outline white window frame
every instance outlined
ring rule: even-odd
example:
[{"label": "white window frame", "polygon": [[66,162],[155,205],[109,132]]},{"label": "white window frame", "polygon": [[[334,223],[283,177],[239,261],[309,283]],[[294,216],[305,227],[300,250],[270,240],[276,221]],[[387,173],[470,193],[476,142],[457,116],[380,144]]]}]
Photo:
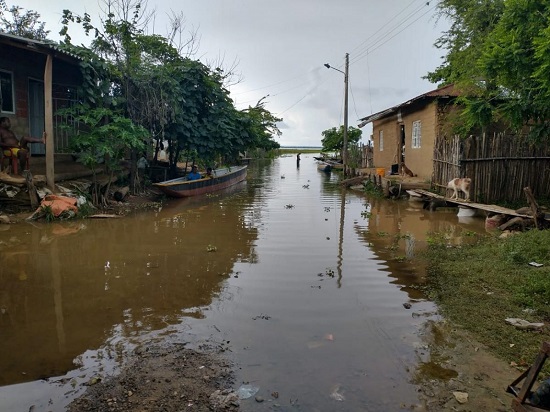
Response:
[{"label": "white window frame", "polygon": [[379,151],[383,151],[384,149],[384,139],[383,130],[379,130]]},{"label": "white window frame", "polygon": [[[14,80],[13,73],[5,70],[0,70],[2,77],[0,80],[0,105],[1,103],[0,112],[2,113],[15,114],[15,103]],[[6,95],[11,96],[11,110],[4,109],[4,103],[2,97]],[[9,85],[4,85],[3,79],[5,75],[9,76]]]},{"label": "white window frame", "polygon": [[418,120],[412,123],[412,133],[411,148],[415,149],[417,148],[421,148],[421,122],[422,121]]}]

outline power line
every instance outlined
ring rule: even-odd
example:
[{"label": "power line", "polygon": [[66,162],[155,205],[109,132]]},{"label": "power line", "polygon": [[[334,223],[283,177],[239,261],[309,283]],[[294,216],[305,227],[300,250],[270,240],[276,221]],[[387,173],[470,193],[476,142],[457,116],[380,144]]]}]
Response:
[{"label": "power line", "polygon": [[[411,3],[400,12],[398,13],[385,24],[378,29],[371,37],[371,38],[377,34],[385,28],[390,23],[403,13],[416,2],[413,0]],[[370,38],[367,38],[352,50],[350,54],[354,54],[353,52],[358,49],[370,40]]]},{"label": "power line", "polygon": [[[422,4],[424,5],[418,7],[410,13],[395,26],[387,30],[375,38],[371,40],[369,44],[362,48],[363,50],[355,54],[353,59],[352,64],[362,59],[366,54],[371,53],[379,48],[397,35],[404,31],[408,27],[434,9],[435,9],[436,5],[422,14],[417,18],[405,26],[403,27],[407,22],[420,12],[426,3]],[[389,37],[388,36],[392,33],[399,29],[401,30]]]},{"label": "power line", "polygon": [[[436,8],[437,4],[407,24],[408,21],[420,12],[425,5],[430,5],[429,1],[422,0],[422,5],[420,5],[408,14],[393,27],[382,33],[381,33],[391,22],[395,20],[407,10],[412,7],[415,2],[414,0],[400,12],[393,17],[370,37],[362,42],[352,50],[363,50],[354,56],[353,60],[350,64],[356,63],[364,58],[374,51],[377,50],[406,29]],[[324,82],[320,82],[308,91],[300,98],[290,106],[278,114],[281,115],[294,107],[303,100],[315,90]],[[260,90],[289,82],[289,81],[303,77],[305,75],[301,75],[267,86],[245,92],[239,94]],[[270,96],[274,97],[308,85],[305,82]],[[399,29],[401,29],[388,38],[387,36]],[[368,74],[368,80],[370,85],[370,77]],[[381,34],[373,39],[379,32]],[[371,113],[372,111],[372,98],[371,101]],[[357,116],[359,116],[356,111]]]}]

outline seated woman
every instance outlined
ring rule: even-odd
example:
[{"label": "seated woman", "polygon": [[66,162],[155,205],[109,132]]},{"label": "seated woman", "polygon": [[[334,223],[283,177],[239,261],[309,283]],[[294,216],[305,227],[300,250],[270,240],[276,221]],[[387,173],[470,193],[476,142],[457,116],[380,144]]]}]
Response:
[{"label": "seated woman", "polygon": [[198,167],[195,165],[193,165],[192,170],[187,176],[187,180],[189,181],[201,179],[202,178],[200,174],[199,172],[198,174]]}]

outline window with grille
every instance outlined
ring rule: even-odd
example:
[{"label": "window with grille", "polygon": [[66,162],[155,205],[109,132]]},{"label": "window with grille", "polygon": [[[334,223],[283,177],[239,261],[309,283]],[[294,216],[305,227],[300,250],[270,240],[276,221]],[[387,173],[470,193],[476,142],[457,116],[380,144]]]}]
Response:
[{"label": "window with grille", "polygon": [[412,127],[412,148],[420,148],[421,146],[421,121],[414,121]]},{"label": "window with grille", "polygon": [[383,151],[384,147],[384,141],[383,130],[380,130],[379,133],[379,151]]},{"label": "window with grille", "polygon": [[0,71],[0,108],[2,113],[15,113],[14,95],[13,78],[12,73],[4,71]]}]

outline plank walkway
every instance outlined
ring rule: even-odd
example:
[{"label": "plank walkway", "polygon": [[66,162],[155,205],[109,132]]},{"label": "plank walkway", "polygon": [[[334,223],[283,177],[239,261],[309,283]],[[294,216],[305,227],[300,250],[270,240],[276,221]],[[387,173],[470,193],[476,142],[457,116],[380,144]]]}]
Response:
[{"label": "plank walkway", "polygon": [[480,210],[513,216],[532,219],[532,216],[518,213],[514,210],[495,205],[489,205],[472,202],[461,199],[451,199],[431,192],[426,190],[418,189],[414,189],[414,193],[415,192],[421,195],[455,204],[466,207],[473,208]]}]

